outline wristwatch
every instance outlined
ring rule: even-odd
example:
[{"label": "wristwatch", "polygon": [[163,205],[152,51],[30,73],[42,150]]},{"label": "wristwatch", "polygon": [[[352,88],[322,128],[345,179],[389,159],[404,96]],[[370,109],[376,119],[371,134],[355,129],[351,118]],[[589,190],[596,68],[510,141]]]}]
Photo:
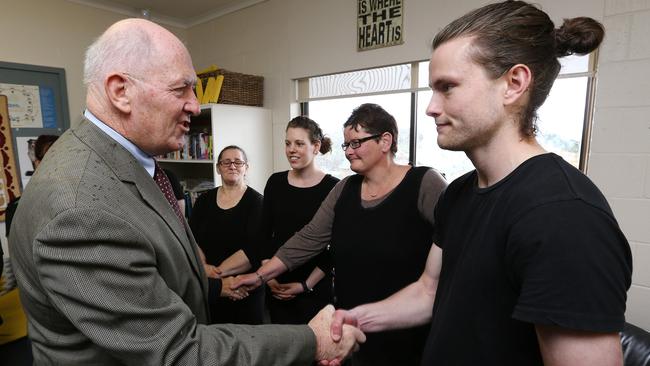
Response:
[{"label": "wristwatch", "polygon": [[313,292],[313,288],[309,288],[306,282],[307,281],[301,281],[301,283],[303,290],[304,293],[309,293]]}]

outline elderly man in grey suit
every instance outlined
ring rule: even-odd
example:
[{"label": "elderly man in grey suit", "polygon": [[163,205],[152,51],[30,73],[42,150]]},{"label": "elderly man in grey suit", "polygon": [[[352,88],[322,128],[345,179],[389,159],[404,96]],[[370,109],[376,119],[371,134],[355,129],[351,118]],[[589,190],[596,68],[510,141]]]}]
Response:
[{"label": "elderly man in grey suit", "polygon": [[114,24],[88,49],[84,69],[87,88],[87,107],[84,120],[63,135],[50,151],[25,191],[14,220],[10,245],[23,305],[27,313],[36,364],[80,365],[295,365],[343,357],[365,340],[364,335],[354,327],[346,328],[344,341],[333,343],[328,332],[334,308],[327,306],[307,325],[295,326],[208,325],[208,285],[195,242],[185,221],[168,201],[157,183],[166,183],[166,177],[158,172],[153,156],[181,148],[192,115],[200,111],[193,89],[196,77],[188,51],[176,37],[162,27],[143,19],[127,19]]}]

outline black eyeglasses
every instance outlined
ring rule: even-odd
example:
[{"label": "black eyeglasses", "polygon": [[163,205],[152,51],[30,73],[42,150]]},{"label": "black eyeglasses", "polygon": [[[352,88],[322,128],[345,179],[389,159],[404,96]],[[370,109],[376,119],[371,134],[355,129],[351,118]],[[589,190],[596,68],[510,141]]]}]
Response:
[{"label": "black eyeglasses", "polygon": [[245,161],[237,160],[232,160],[234,161],[228,160],[223,160],[218,162],[218,165],[225,168],[230,166],[233,165],[238,168],[239,168],[245,165],[246,163]]},{"label": "black eyeglasses", "polygon": [[353,149],[356,149],[360,147],[362,143],[367,141],[381,137],[384,134],[382,133],[378,134],[369,136],[359,139],[355,139],[351,140],[348,142],[341,144],[341,147],[345,152],[349,146]]}]

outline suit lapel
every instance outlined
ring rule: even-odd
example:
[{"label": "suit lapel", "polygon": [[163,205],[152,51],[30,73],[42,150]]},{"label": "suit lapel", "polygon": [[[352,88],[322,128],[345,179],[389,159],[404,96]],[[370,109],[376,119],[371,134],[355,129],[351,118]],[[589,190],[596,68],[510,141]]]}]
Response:
[{"label": "suit lapel", "polygon": [[[89,121],[84,119],[73,131],[77,136],[99,155],[114,172],[119,179],[126,184],[134,184],[141,196],[144,202],[152,208],[165,222],[173,233],[184,250],[193,269],[198,278],[204,283],[205,274],[199,259],[198,250],[185,220],[181,224],[173,209],[153,179],[131,153]],[[203,285],[204,291],[207,291],[207,286]]]}]

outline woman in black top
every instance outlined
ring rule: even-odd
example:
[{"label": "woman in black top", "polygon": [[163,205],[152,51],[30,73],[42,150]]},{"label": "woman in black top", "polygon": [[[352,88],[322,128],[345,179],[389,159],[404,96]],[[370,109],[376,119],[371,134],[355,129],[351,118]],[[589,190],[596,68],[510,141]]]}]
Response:
[{"label": "woman in black top", "polygon": [[[306,117],[296,117],[288,123],[286,130],[285,151],[291,170],[273,174],[268,181],[263,194],[269,198],[264,202],[262,233],[266,251],[266,258],[270,258],[284,242],[309,222],[322,202],[339,180],[317,168],[314,159],[318,153],[328,153],[331,149],[331,140],[325,137],[317,123]],[[328,251],[325,251],[303,265],[268,282],[271,296],[267,299],[272,323],[299,324],[306,323],[323,307],[332,301],[331,259]]]},{"label": "woman in black top", "polygon": [[[314,159],[317,154],[331,152],[331,140],[323,135],[322,131],[316,122],[306,117],[295,117],[288,124],[286,130],[285,151],[291,170],[273,174],[269,179],[265,188],[265,193],[262,226],[258,240],[264,248],[263,257],[270,258],[282,244],[311,220],[321,203],[339,180],[316,167]],[[303,324],[308,322],[319,310],[332,301],[332,292],[331,261],[329,252],[325,251],[308,262],[279,278],[268,282],[269,290],[268,304],[272,323]],[[215,270],[223,276],[228,276],[241,273],[250,269],[252,264],[243,256],[236,254],[226,260]]]},{"label": "woman in black top", "polygon": [[[222,296],[230,295],[228,292],[231,279],[221,275],[215,267],[233,255],[246,258],[248,262],[256,263],[259,255],[256,251],[254,237],[259,229],[263,199],[261,194],[245,184],[244,177],[248,167],[245,152],[237,146],[228,146],[221,151],[218,157],[217,170],[222,180],[222,185],[203,194],[196,200],[189,223],[198,244],[204,254],[206,263],[206,271],[209,277],[222,279]],[[264,288],[258,288],[250,293],[245,299],[236,302],[221,296],[210,303],[212,323],[261,324],[263,321],[264,299]]]}]

